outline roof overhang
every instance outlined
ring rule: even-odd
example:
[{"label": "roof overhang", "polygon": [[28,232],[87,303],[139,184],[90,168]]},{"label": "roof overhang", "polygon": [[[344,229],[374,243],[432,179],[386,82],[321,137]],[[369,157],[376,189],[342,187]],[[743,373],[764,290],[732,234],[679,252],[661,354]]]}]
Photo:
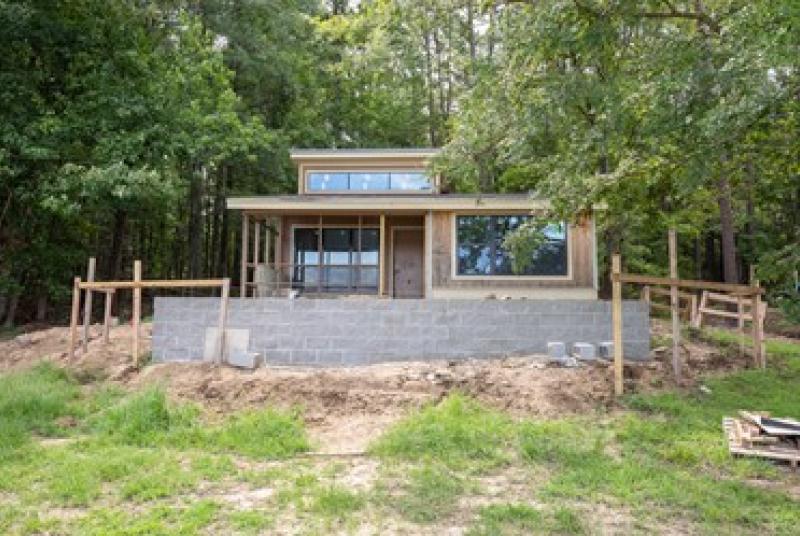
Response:
[{"label": "roof overhang", "polygon": [[412,148],[410,149],[294,149],[290,151],[290,159],[295,162],[308,161],[355,160],[388,159],[428,159],[437,155],[441,151],[437,148]]},{"label": "roof overhang", "polygon": [[336,196],[314,195],[242,197],[232,197],[227,199],[227,209],[248,211],[295,212],[358,212],[367,213],[371,212],[416,211],[424,212],[429,211],[508,211],[521,212],[551,209],[550,201],[525,195],[461,195],[445,194],[443,195],[344,195]]}]

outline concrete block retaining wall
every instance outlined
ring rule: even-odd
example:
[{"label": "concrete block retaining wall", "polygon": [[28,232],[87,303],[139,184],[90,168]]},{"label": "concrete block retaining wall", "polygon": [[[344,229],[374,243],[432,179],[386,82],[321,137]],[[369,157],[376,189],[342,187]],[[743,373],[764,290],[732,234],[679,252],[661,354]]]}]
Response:
[{"label": "concrete block retaining wall", "polygon": [[[263,354],[266,363],[309,365],[351,365],[404,360],[486,358],[545,353],[547,341],[582,342],[596,343],[611,340],[611,303],[594,300],[458,300],[300,299],[260,298],[258,299],[230,299],[228,328],[249,330],[249,350]],[[155,361],[202,360],[206,328],[218,326],[219,298],[190,298],[156,297],[152,347]],[[649,322],[646,304],[638,301],[625,301],[623,307],[623,336],[626,359],[646,359],[649,353]]]}]

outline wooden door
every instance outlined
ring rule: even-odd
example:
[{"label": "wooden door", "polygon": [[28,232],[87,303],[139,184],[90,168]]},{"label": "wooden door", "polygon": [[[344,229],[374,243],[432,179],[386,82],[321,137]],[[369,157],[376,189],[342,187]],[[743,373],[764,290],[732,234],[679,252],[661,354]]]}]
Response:
[{"label": "wooden door", "polygon": [[399,298],[423,298],[423,229],[395,229],[393,237],[393,296]]}]

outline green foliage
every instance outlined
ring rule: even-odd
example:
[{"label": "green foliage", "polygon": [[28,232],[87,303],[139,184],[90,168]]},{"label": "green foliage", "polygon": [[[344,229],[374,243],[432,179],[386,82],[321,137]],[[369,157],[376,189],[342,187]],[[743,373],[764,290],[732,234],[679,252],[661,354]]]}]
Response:
[{"label": "green foliage", "polygon": [[454,466],[473,464],[486,467],[503,463],[506,459],[506,449],[513,435],[513,423],[508,417],[480,406],[477,402],[455,392],[435,406],[429,406],[393,426],[370,447],[370,451],[380,456],[407,459],[428,459]]}]

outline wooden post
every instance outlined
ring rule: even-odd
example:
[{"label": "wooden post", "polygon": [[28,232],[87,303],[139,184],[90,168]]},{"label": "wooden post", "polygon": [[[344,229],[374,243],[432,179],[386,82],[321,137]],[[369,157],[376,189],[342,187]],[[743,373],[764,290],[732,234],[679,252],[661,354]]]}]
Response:
[{"label": "wooden post", "polygon": [[[132,318],[133,340],[133,357],[134,365],[138,367],[140,364],[139,360],[140,344],[140,328],[141,306],[141,296],[142,290],[140,286],[133,288],[133,305]],[[141,282],[141,260],[134,260],[133,279],[136,283]]]},{"label": "wooden post", "polygon": [[105,344],[108,344],[110,339],[109,332],[110,334],[111,309],[112,303],[112,298],[114,294],[114,289],[109,289],[105,291],[104,321],[103,326],[103,340]]},{"label": "wooden post", "polygon": [[621,272],[621,260],[619,254],[612,254],[612,313],[614,356],[614,377],[615,395],[619,396],[624,393],[623,372],[623,366],[624,360],[623,351],[622,328],[622,301],[621,282],[617,279]]},{"label": "wooden post", "polygon": [[648,315],[651,314],[651,299],[650,286],[646,285],[642,287],[641,298],[647,305],[648,311]]},{"label": "wooden post", "polygon": [[690,297],[690,301],[689,305],[690,309],[689,314],[689,323],[692,327],[695,323],[698,312],[698,304],[697,297],[696,293],[692,292]]},{"label": "wooden post", "polygon": [[218,325],[218,340],[217,363],[221,364],[225,362],[225,352],[226,344],[225,337],[226,333],[227,317],[228,303],[230,287],[230,279],[225,278],[221,290],[220,309]]},{"label": "wooden post", "polygon": [[249,218],[248,214],[244,213],[242,214],[241,247],[241,257],[240,280],[240,297],[243,298],[247,296],[247,285],[248,269],[247,265],[248,261],[249,223]]},{"label": "wooden post", "polygon": [[737,314],[737,333],[739,341],[739,357],[743,356],[744,352],[744,330],[745,326],[744,315],[744,305],[743,298],[740,294],[736,296]]},{"label": "wooden post", "polygon": [[385,214],[381,214],[380,217],[379,242],[379,286],[378,293],[379,297],[383,297],[385,294],[385,277],[386,269],[385,265],[386,239],[386,219]]},{"label": "wooden post", "polygon": [[[86,291],[84,306],[84,312],[82,332],[82,344],[84,353],[88,351],[89,328],[91,323],[92,301],[92,291],[88,289]],[[95,257],[90,257],[88,262],[87,275],[87,282],[95,282],[96,261]]]},{"label": "wooden post", "polygon": [[[766,362],[763,352],[762,313],[762,305],[760,293],[756,292],[753,296],[752,301],[751,310],[753,341],[753,349],[754,361],[757,367],[765,368]],[[760,282],[756,279],[752,282],[755,289],[760,289]]]},{"label": "wooden post", "polygon": [[254,266],[258,266],[260,262],[260,253],[261,239],[260,235],[261,227],[261,222],[258,220],[254,220],[254,247],[253,262]]},{"label": "wooden post", "polygon": [[80,289],[81,277],[75,277],[74,279],[72,304],[71,311],[70,334],[69,359],[73,359],[75,354],[75,350],[77,343],[77,330],[80,305]]},{"label": "wooden post", "polygon": [[[676,382],[680,381],[681,374],[680,353],[680,316],[678,287],[675,285],[670,285],[670,305],[672,325],[672,359],[673,371]],[[675,229],[670,229],[668,235],[669,265],[670,277],[673,279],[678,279],[677,251],[677,235]]]}]

